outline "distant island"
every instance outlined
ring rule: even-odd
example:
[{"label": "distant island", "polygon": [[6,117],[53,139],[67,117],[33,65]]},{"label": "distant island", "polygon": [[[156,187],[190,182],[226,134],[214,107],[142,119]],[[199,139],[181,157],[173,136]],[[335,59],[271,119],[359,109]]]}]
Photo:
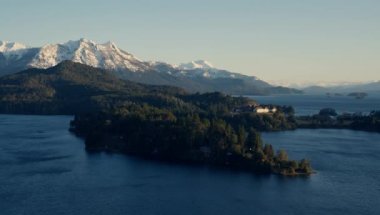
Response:
[{"label": "distant island", "polygon": [[348,96],[353,97],[355,97],[357,99],[363,99],[368,96],[368,93],[362,92],[351,92],[353,93],[349,93]]},{"label": "distant island", "polygon": [[260,106],[254,101],[243,97],[234,97],[219,93],[188,93],[180,88],[175,87],[146,85],[120,79],[108,71],[68,61],[64,61],[56,66],[46,69],[30,69],[22,72],[0,77],[0,113],[30,114],[61,114],[76,115],[71,123],[70,130],[85,139],[86,149],[93,151],[104,151],[119,152],[153,159],[173,162],[215,165],[258,173],[271,173],[291,176],[302,175],[310,175],[313,171],[309,161],[305,159],[298,161],[289,159],[286,151],[280,150],[276,152],[272,145],[263,143],[259,131],[266,131],[296,129],[296,124],[293,114],[294,110],[290,107]]},{"label": "distant island", "polygon": [[346,129],[359,130],[373,132],[380,132],[380,111],[372,111],[368,114],[356,113],[348,113],[338,114],[334,109],[330,108],[321,109],[319,113],[311,116],[300,116],[296,117],[297,127],[300,128],[329,128]]},{"label": "distant island", "polygon": [[325,94],[327,95],[325,96],[330,97],[335,96],[336,97],[340,97],[344,95],[340,93],[331,93],[329,92]]},{"label": "distant island", "polygon": [[[347,96],[356,98],[357,99],[363,99],[368,96],[368,93],[364,92],[351,92],[353,93],[348,93]],[[328,97],[340,97],[344,95],[341,93],[333,93],[327,92],[326,95]]]}]

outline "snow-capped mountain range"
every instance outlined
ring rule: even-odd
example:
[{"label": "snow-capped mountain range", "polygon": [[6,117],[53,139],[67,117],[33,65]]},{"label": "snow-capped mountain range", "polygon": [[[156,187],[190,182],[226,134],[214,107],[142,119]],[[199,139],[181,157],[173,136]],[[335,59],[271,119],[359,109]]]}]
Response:
[{"label": "snow-capped mountain range", "polygon": [[245,93],[250,94],[251,91],[259,91],[265,93],[273,86],[253,76],[249,76],[231,72],[226,70],[216,68],[209,62],[202,60],[193,61],[189,63],[175,65],[163,62],[149,62],[141,60],[129,53],[118,48],[114,43],[110,42],[99,44],[93,41],[86,39],[82,39],[75,41],[69,41],[64,43],[43,45],[42,47],[29,47],[20,43],[12,42],[0,42],[0,76],[17,72],[30,68],[40,68],[45,69],[56,65],[63,61],[68,60],[112,71],[120,77],[134,81],[151,84],[158,84],[173,85],[183,87],[189,90],[212,91],[216,90],[223,91],[224,89],[233,88],[234,90],[226,90],[226,92],[233,93]]},{"label": "snow-capped mountain range", "polygon": [[[81,39],[77,41],[69,41],[65,43],[55,44],[49,44],[39,48],[30,48],[19,43],[9,42],[0,42],[1,46],[0,50],[7,60],[17,60],[23,58],[28,51],[32,49],[38,49],[34,56],[30,56],[26,66],[24,67],[43,68],[48,68],[56,65],[64,60],[68,60],[96,67],[112,70],[123,70],[127,69],[133,71],[143,71],[149,69],[147,64],[138,59],[131,54],[119,49],[114,43],[110,42],[102,44],[98,44],[90,40],[85,39]],[[17,58],[10,58],[17,52]]]},{"label": "snow-capped mountain range", "polygon": [[[118,48],[113,42],[109,42],[102,44],[98,44],[93,41],[85,39],[81,39],[76,41],[69,41],[64,43],[54,44],[48,44],[38,48],[32,48],[20,43],[12,42],[0,42],[0,54],[1,52],[7,61],[16,61],[26,57],[28,55],[29,58],[26,63],[25,68],[48,68],[54,66],[63,61],[67,60],[109,70],[118,71],[128,70],[134,72],[142,72],[150,70],[156,70],[156,68],[165,64],[168,70],[177,70],[176,75],[201,76],[208,78],[220,78],[225,77],[234,78],[235,76],[227,71],[221,72],[222,70],[216,68],[209,62],[202,60],[194,61],[177,65],[160,62],[145,62],[137,58],[131,54]],[[33,49],[35,53],[32,57],[27,54]],[[163,72],[162,69],[158,71]]]}]

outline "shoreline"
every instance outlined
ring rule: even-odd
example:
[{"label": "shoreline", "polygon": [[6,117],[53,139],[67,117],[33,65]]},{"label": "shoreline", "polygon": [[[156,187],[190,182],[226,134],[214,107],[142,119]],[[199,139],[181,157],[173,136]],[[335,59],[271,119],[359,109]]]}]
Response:
[{"label": "shoreline", "polygon": [[202,167],[206,167],[224,170],[228,170],[234,172],[240,172],[251,173],[251,174],[264,176],[275,175],[286,177],[310,177],[318,172],[313,169],[311,173],[300,172],[290,173],[282,173],[280,170],[272,169],[269,171],[259,171],[233,165],[227,164],[229,163],[224,164],[220,164],[198,161],[180,160],[166,159],[158,157],[142,155],[127,152],[120,150],[109,148],[105,149],[97,148],[91,148],[85,147],[86,152],[92,154],[97,154],[101,153],[110,154],[117,154],[153,162],[157,162],[170,165],[180,165]]}]

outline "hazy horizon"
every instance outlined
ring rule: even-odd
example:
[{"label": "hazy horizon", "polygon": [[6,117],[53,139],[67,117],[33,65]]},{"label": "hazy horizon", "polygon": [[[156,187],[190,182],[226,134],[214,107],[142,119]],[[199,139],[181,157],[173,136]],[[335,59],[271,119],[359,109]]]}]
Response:
[{"label": "hazy horizon", "polygon": [[264,2],[255,0],[247,1],[176,1],[172,0],[154,1],[147,0],[137,1],[126,1],[112,0],[105,2],[96,0],[79,2],[72,0],[56,2],[40,0],[27,2],[19,0],[7,0],[1,2],[4,9],[0,16],[0,25],[2,29],[0,40],[15,41],[31,46],[41,46],[48,43],[58,43],[85,38],[101,43],[112,40],[121,48],[135,55],[142,60],[156,60],[176,64],[201,59],[209,61],[217,67],[244,74],[253,75],[267,81],[280,83],[359,82],[368,82],[380,79],[380,64],[378,60],[380,53],[380,29],[378,24],[380,20],[380,2],[372,0],[355,1],[347,0],[295,1],[297,0]]}]

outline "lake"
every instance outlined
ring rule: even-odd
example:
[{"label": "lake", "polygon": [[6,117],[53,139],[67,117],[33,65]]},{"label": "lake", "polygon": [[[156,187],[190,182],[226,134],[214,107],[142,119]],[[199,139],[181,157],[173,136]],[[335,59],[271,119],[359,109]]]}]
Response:
[{"label": "lake", "polygon": [[293,158],[309,157],[318,173],[310,177],[290,178],[273,175],[262,176],[244,172],[239,172],[203,166],[187,166],[153,162],[118,154],[98,153],[87,153],[84,149],[83,141],[67,131],[71,116],[40,116],[0,115],[0,214],[10,215],[23,214],[33,215],[56,214],[166,214],[286,214],[380,214],[380,205],[377,201],[380,197],[380,134],[345,130],[302,130],[263,134],[264,140],[271,143],[278,148],[285,148]]},{"label": "lake", "polygon": [[352,97],[346,96],[333,96],[329,97],[325,95],[284,95],[262,96],[249,96],[260,103],[265,104],[290,105],[294,107],[297,115],[306,115],[317,114],[321,108],[334,108],[339,113],[353,113],[357,112],[368,113],[374,110],[380,110],[380,95],[376,94],[370,94],[369,96],[363,99],[356,99]]}]

